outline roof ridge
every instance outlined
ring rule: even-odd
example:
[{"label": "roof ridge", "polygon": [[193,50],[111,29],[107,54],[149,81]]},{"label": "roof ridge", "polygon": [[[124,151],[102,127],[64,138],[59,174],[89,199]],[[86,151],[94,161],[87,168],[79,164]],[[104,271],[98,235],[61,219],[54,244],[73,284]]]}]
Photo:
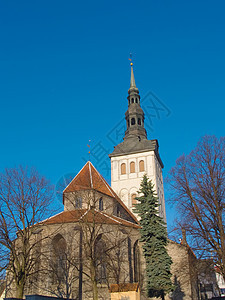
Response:
[{"label": "roof ridge", "polygon": [[[114,221],[119,222],[117,223],[122,224],[120,221],[114,219],[114,216],[111,216],[101,211],[98,211],[95,209],[97,212],[113,220]],[[133,223],[132,222],[132,224],[133,224]]]},{"label": "roof ridge", "polygon": [[89,209],[85,210],[87,211],[78,219],[80,220],[91,210]]},{"label": "roof ridge", "polygon": [[119,219],[120,219],[134,225],[140,226],[140,224],[138,224],[140,223],[136,224],[132,222],[117,216],[115,216],[113,215],[114,218]]},{"label": "roof ridge", "polygon": [[93,166],[90,161],[88,162],[89,168],[90,177],[91,183],[91,188],[93,188],[92,174],[91,169],[91,164]]}]

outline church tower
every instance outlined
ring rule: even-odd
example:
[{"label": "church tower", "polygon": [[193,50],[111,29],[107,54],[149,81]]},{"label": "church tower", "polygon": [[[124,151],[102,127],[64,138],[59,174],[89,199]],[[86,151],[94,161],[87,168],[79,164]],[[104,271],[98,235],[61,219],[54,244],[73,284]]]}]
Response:
[{"label": "church tower", "polygon": [[109,156],[111,160],[111,187],[118,195],[131,211],[136,202],[135,198],[140,187],[140,183],[145,173],[153,182],[160,204],[159,213],[166,223],[165,203],[162,172],[163,164],[158,151],[159,146],[157,140],[148,140],[146,131],[144,125],[144,113],[140,105],[140,97],[138,88],[136,87],[133,69],[133,63],[131,63],[131,74],[130,87],[128,91],[128,109],[125,114],[126,124],[127,128],[125,132],[124,141],[115,147],[113,152]]}]

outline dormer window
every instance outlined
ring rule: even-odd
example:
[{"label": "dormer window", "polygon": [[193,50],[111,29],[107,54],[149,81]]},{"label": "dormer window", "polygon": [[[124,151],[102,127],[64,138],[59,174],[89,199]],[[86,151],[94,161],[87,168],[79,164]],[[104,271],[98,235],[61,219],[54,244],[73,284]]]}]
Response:
[{"label": "dormer window", "polygon": [[103,201],[102,196],[99,200],[99,210],[102,211],[103,211]]}]

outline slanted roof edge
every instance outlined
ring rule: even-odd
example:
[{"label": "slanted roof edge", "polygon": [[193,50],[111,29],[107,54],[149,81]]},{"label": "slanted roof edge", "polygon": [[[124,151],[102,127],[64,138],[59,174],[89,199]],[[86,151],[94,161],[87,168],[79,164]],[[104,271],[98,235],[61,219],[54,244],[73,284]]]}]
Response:
[{"label": "slanted roof edge", "polygon": [[78,175],[79,175],[86,165],[86,163],[80,170],[68,184],[63,191],[63,194],[67,188]]}]

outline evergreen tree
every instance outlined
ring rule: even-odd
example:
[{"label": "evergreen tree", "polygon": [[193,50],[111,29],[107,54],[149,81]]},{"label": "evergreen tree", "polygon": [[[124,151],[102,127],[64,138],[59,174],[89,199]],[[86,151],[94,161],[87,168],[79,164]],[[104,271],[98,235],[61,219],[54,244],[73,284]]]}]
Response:
[{"label": "evergreen tree", "polygon": [[136,198],[138,202],[135,206],[135,212],[139,215],[140,219],[141,229],[140,228],[141,237],[140,241],[143,242],[143,251],[146,263],[146,279],[147,297],[161,297],[163,300],[165,294],[173,290],[171,279],[170,267],[173,262],[167,252],[166,246],[167,244],[167,236],[166,227],[164,221],[158,214],[159,203],[152,182],[148,179],[147,175],[144,175],[140,188],[139,193],[140,196]]}]

